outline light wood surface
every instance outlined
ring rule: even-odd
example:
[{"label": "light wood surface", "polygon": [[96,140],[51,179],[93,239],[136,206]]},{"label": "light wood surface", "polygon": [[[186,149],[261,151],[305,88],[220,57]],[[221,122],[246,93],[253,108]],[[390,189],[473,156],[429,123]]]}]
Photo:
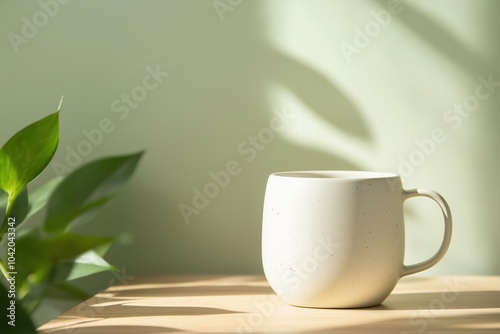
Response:
[{"label": "light wood surface", "polygon": [[122,284],[111,287],[39,328],[41,333],[78,334],[123,334],[136,333],[145,334],[168,333],[363,333],[481,333],[485,332],[500,333],[500,276],[410,277],[403,278],[385,302],[377,307],[351,310],[299,308],[287,305],[274,294],[262,276],[138,276]]}]

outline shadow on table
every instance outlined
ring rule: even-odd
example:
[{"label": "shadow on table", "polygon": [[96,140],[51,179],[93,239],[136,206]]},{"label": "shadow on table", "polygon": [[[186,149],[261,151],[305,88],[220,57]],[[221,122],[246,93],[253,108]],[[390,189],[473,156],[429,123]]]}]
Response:
[{"label": "shadow on table", "polygon": [[[208,282],[220,282],[228,279],[221,279],[221,274],[167,274],[167,279],[163,278],[160,282],[160,284],[180,284],[192,283],[205,284]],[[165,277],[161,274],[141,274],[141,276],[130,276],[130,279],[126,279],[129,285],[146,284],[159,284],[159,277]],[[239,276],[231,276],[232,283],[236,279],[240,279],[236,282],[245,284],[254,283],[266,284],[263,276],[255,275],[243,275]]]},{"label": "shadow on table", "polygon": [[176,333],[183,332],[183,330],[168,327],[150,326],[91,326],[87,327],[79,327],[74,329],[62,328],[57,329],[53,330],[43,331],[43,333],[60,334],[66,334],[74,332],[80,334],[101,334],[104,332],[107,334],[134,334],[138,333],[145,334],[172,333]]},{"label": "shadow on table", "polygon": [[346,326],[334,326],[308,331],[309,334],[351,333],[374,333],[400,334],[423,333],[470,333],[493,332],[497,333],[500,328],[498,321],[500,314],[497,312],[493,312],[477,314],[465,314],[460,316],[454,315],[446,316],[444,310],[436,311],[429,313],[429,310],[419,310],[421,311],[406,317],[397,317],[381,321],[374,320],[362,325]]},{"label": "shadow on table", "polygon": [[[373,307],[351,311],[355,312],[359,311],[367,319],[372,319],[365,324],[349,326],[334,326],[308,332],[312,334],[319,334],[336,332],[349,333],[372,332],[375,328],[384,333],[394,333],[403,334],[430,332],[469,333],[477,333],[489,331],[500,330],[500,310],[500,291],[449,291],[444,293],[440,292],[410,293],[398,293],[390,295],[383,304]],[[455,314],[450,315],[449,310],[470,310],[470,312],[465,311],[459,315]],[[477,309],[492,309],[485,312],[478,313]],[[332,323],[335,316],[336,310],[332,310]],[[402,317],[401,310],[410,310]],[[382,315],[386,320],[378,320]]]},{"label": "shadow on table", "polygon": [[102,307],[102,310],[98,313],[98,317],[107,318],[118,318],[123,317],[132,318],[145,316],[149,317],[160,316],[164,317],[171,316],[187,316],[210,315],[232,314],[241,313],[241,312],[227,310],[218,308],[206,307],[199,307],[165,306],[155,306],[133,305],[128,305],[126,302],[122,304]]},{"label": "shadow on table", "polygon": [[[204,307],[155,306],[146,306],[128,305],[126,300],[120,304],[115,304],[107,306],[100,306],[90,301],[87,303],[94,308],[89,318],[83,318],[76,322],[72,323],[71,328],[65,324],[54,328],[41,331],[41,333],[64,333],[75,332],[81,334],[100,333],[112,334],[117,333],[118,334],[136,333],[147,334],[160,333],[181,332],[182,330],[169,327],[145,326],[131,325],[133,326],[103,324],[99,326],[100,321],[116,318],[126,318],[130,320],[131,318],[152,317],[163,317],[187,316],[185,317],[212,315],[237,314],[241,312],[227,310],[218,308]],[[102,298],[100,301],[110,301],[115,299]],[[93,323],[93,326],[87,326],[88,323]]]},{"label": "shadow on table", "polygon": [[406,293],[398,293],[390,295],[381,305],[368,309],[373,310],[426,310],[433,311],[453,309],[473,309],[500,308],[500,291],[447,291],[445,292]]},{"label": "shadow on table", "polygon": [[136,299],[140,298],[196,296],[216,296],[262,294],[270,294],[274,293],[263,276],[252,275],[236,276],[232,276],[229,278],[223,278],[219,275],[169,275],[167,279],[161,278],[157,275],[145,275],[130,280],[129,284],[125,285],[118,285],[108,288],[105,298],[113,298],[122,299],[127,298]]},{"label": "shadow on table", "polygon": [[112,296],[116,298],[152,298],[156,297],[160,298],[167,297],[192,296],[213,296],[236,295],[248,295],[269,294],[273,293],[272,289],[267,286],[255,286],[241,285],[227,286],[210,285],[206,286],[183,286],[142,288],[138,289],[113,291]]}]

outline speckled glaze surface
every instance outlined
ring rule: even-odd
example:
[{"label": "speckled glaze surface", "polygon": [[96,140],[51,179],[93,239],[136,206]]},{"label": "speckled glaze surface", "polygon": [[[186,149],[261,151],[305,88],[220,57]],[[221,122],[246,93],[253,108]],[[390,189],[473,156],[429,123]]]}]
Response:
[{"label": "speckled glaze surface", "polygon": [[[419,189],[404,191],[398,175],[385,173],[341,171],[302,171],[275,173],[269,177],[265,195],[263,215],[262,254],[265,275],[272,288],[284,301],[297,306],[327,308],[354,308],[378,305],[390,294],[397,282],[402,276],[426,269],[438,262],[447,250],[451,237],[451,215],[447,204],[440,195],[430,190]],[[427,261],[411,266],[404,266],[404,228],[403,201],[414,196],[424,196],[432,198],[441,206],[445,219],[445,233],[441,247],[435,255]]]}]

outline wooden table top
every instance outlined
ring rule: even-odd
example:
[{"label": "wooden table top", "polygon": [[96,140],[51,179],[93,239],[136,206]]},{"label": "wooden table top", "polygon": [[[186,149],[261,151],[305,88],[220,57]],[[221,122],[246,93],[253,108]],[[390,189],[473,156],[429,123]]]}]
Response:
[{"label": "wooden table top", "polygon": [[500,276],[462,276],[432,277],[412,276],[403,278],[384,303],[376,307],[361,309],[319,309],[301,308],[287,305],[274,294],[263,276],[185,276],[157,275],[153,276],[138,276],[111,287],[40,327],[40,333],[81,334],[123,334],[136,333],[145,334],[168,333],[369,333],[465,333],[500,332]]}]

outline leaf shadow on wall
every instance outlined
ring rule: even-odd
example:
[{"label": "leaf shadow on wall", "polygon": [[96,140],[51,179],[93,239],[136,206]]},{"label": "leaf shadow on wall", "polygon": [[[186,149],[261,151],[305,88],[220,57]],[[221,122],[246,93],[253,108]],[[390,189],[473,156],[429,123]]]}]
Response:
[{"label": "leaf shadow on wall", "polygon": [[[405,2],[400,13],[392,15],[392,19],[397,19],[400,23],[407,27],[409,31],[417,36],[427,43],[437,52],[447,59],[453,62],[457,68],[461,69],[474,78],[487,73],[499,65],[491,63],[489,59],[484,56],[465,44],[457,38],[455,33],[437,20],[426,14],[415,6]],[[379,4],[381,8],[387,8],[387,1],[379,0],[374,1]]]}]

